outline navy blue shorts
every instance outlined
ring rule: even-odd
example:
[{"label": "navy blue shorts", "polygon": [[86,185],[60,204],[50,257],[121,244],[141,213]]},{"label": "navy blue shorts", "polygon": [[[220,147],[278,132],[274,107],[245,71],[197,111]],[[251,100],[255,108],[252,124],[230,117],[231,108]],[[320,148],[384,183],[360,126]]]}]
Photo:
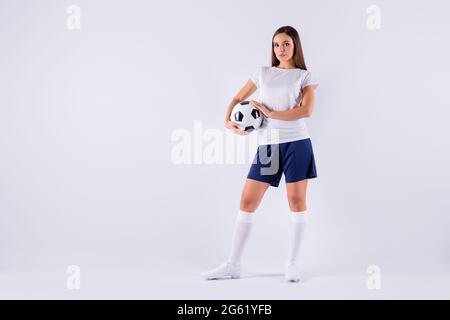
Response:
[{"label": "navy blue shorts", "polygon": [[249,171],[247,178],[268,183],[274,187],[278,187],[283,173],[284,173],[286,183],[300,181],[306,179],[316,178],[317,176],[315,161],[311,142],[310,138],[277,144],[259,145],[256,154]]}]

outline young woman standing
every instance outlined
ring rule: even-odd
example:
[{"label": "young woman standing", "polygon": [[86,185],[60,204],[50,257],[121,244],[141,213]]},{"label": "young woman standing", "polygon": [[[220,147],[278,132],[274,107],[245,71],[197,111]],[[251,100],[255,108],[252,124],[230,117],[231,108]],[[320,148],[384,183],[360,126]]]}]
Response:
[{"label": "young woman standing", "polygon": [[317,178],[317,174],[312,144],[304,119],[311,116],[313,110],[315,89],[318,85],[306,67],[298,32],[292,26],[283,26],[276,31],[272,38],[272,67],[259,67],[245,85],[232,100],[226,111],[225,126],[237,134],[243,135],[248,133],[241,130],[238,125],[230,120],[231,111],[235,105],[251,96],[256,90],[260,90],[260,102],[252,101],[253,106],[259,109],[265,116],[262,127],[258,130],[258,150],[251,166],[241,194],[240,208],[235,225],[230,254],[227,260],[218,267],[202,274],[205,279],[239,278],[241,273],[240,260],[253,223],[254,214],[269,186],[277,187],[284,172],[287,189],[287,196],[291,213],[291,217],[288,259],[285,270],[285,279],[290,282],[300,281],[299,258],[299,250],[309,213],[306,204],[307,179]]}]

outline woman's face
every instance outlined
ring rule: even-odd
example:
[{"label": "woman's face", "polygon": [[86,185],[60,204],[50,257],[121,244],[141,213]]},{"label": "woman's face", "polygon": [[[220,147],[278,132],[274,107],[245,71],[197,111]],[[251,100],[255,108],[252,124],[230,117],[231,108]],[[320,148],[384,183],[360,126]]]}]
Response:
[{"label": "woman's face", "polygon": [[284,33],[280,33],[275,36],[273,40],[273,49],[275,54],[277,58],[280,62],[286,62],[290,60],[293,56],[294,52],[294,45],[292,40],[288,35]]}]

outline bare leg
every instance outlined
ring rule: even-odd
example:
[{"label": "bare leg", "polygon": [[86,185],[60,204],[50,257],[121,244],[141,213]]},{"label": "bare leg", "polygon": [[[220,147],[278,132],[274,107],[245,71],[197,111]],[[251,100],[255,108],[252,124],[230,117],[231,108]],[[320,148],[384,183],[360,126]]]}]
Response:
[{"label": "bare leg", "polygon": [[241,196],[240,206],[240,210],[247,212],[254,212],[259,205],[267,189],[271,185],[268,183],[259,181],[251,179],[246,179]]},{"label": "bare leg", "polygon": [[289,204],[291,211],[295,212],[299,212],[307,210],[306,201],[306,197],[308,178],[300,181],[286,184],[287,188],[287,195]]}]

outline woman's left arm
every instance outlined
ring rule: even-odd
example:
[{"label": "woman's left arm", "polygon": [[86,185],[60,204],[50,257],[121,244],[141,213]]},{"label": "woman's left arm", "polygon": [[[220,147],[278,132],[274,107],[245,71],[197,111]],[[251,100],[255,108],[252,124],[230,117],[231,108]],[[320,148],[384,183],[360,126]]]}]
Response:
[{"label": "woman's left arm", "polygon": [[314,105],[314,92],[315,90],[314,85],[308,85],[303,89],[302,100],[301,105],[285,111],[271,111],[265,106],[254,101],[251,102],[267,117],[273,119],[284,120],[296,120],[301,118],[310,117],[312,113]]}]

